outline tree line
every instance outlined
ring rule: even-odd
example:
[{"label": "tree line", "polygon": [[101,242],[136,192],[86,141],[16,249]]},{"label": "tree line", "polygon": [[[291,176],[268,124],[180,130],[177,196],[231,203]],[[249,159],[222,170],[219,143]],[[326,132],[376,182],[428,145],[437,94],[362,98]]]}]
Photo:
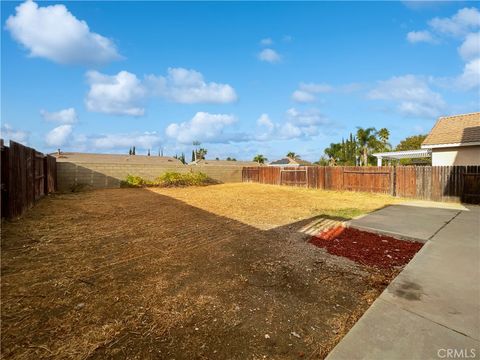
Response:
[{"label": "tree line", "polygon": [[[389,142],[390,131],[384,127],[377,131],[374,127],[364,128],[358,127],[355,135],[351,133],[346,140],[342,138],[342,141],[338,143],[331,143],[324,151],[324,155],[317,163],[324,166],[328,165],[333,166],[337,165],[354,166],[361,166],[376,165],[376,158],[371,154],[382,152],[412,150],[420,149],[423,141],[427,135],[417,135],[404,138],[394,149]],[[404,165],[413,163],[412,159],[404,159],[399,162]]]},{"label": "tree line", "polygon": [[[324,149],[324,155],[315,164],[323,166],[361,166],[376,165],[376,158],[371,154],[380,152],[414,150],[420,149],[422,143],[427,135],[416,135],[405,138],[394,149],[389,142],[390,132],[387,128],[377,129],[373,127],[365,128],[358,127],[355,134],[351,133],[346,139],[342,138],[341,142],[337,143],[331,143],[328,147]],[[192,162],[205,159],[208,152],[206,148],[198,147],[202,144],[198,141],[194,141],[191,159]],[[252,160],[262,165],[268,161],[268,160],[263,154],[257,154]],[[289,151],[286,155],[287,158],[299,160],[300,156],[294,152]],[[175,158],[186,164],[186,158],[184,152],[179,156],[175,153]],[[398,162],[403,165],[408,165],[413,163],[412,159],[403,159]],[[135,145],[129,149],[129,155],[136,155]],[[421,162],[428,163],[429,159],[420,159],[415,162]],[[236,161],[236,158],[227,157],[226,161]],[[163,156],[163,151],[159,150],[158,156]],[[147,154],[150,157],[150,148]]]}]

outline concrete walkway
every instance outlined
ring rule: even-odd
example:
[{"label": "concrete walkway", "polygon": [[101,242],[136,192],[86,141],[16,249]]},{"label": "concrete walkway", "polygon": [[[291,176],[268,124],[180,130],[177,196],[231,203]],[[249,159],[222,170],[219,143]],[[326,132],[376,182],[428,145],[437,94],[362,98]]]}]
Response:
[{"label": "concrete walkway", "polygon": [[422,249],[380,296],[329,355],[327,360],[380,359],[434,359],[449,358],[480,359],[480,206],[474,206],[452,209],[442,209],[435,207],[421,207],[415,204],[390,206],[365,217],[351,222],[351,226],[413,238],[427,242]]},{"label": "concrete walkway", "polygon": [[382,209],[355,220],[350,221],[349,225],[353,227],[367,231],[377,232],[403,238],[424,242],[430,239],[447,223],[462,210],[468,210],[464,205],[458,204],[445,204],[421,201],[415,201],[386,207]]}]

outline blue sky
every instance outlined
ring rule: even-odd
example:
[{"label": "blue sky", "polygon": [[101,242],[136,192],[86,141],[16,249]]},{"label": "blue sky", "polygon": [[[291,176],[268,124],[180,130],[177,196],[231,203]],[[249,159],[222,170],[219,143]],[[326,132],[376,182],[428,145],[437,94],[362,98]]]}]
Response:
[{"label": "blue sky", "polygon": [[421,3],[391,2],[193,2],[29,2],[2,2],[1,87],[2,138],[11,138],[47,152],[55,150],[124,153],[134,144],[140,154],[151,148],[155,154],[161,146],[168,155],[192,152],[192,140],[200,141],[210,157],[249,159],[260,152],[273,161],[292,150],[309,160],[318,160],[326,146],[355,131],[357,126],[390,129],[393,146],[406,136],[429,132],[438,116],[479,111],[480,55],[480,12],[475,2]]}]

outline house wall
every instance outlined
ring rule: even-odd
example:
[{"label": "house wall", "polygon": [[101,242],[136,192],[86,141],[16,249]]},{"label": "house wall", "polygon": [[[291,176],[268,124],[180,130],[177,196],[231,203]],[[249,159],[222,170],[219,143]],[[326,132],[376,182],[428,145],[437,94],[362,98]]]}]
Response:
[{"label": "house wall", "polygon": [[464,146],[462,147],[440,148],[436,148],[432,149],[432,166],[442,166],[465,165],[480,165],[480,146]]},{"label": "house wall", "polygon": [[235,182],[242,182],[242,166],[203,166],[199,165],[189,166],[181,164],[136,164],[114,163],[75,163],[62,161],[57,163],[57,175],[58,189],[61,191],[67,191],[74,186],[81,185],[87,185],[96,188],[116,188],[120,187],[121,181],[125,179],[128,174],[137,175],[147,179],[152,180],[166,172],[176,172],[185,173],[190,171],[197,172],[202,172],[206,174],[210,177],[222,183]]}]

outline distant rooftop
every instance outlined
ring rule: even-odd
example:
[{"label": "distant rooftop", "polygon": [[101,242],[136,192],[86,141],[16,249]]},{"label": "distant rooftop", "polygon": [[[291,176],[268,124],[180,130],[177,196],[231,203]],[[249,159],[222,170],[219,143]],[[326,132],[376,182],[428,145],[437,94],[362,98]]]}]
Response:
[{"label": "distant rooftop", "polygon": [[162,164],[169,163],[178,165],[182,165],[181,161],[172,157],[158,156],[134,155],[112,154],[85,153],[73,152],[61,152],[60,154],[56,153],[49,154],[56,157],[58,162],[88,163],[124,163],[147,164]]},{"label": "distant rooftop", "polygon": [[274,166],[309,166],[313,165],[311,162],[304,160],[296,158],[291,158],[287,157],[282,159],[271,162],[269,165]]}]

